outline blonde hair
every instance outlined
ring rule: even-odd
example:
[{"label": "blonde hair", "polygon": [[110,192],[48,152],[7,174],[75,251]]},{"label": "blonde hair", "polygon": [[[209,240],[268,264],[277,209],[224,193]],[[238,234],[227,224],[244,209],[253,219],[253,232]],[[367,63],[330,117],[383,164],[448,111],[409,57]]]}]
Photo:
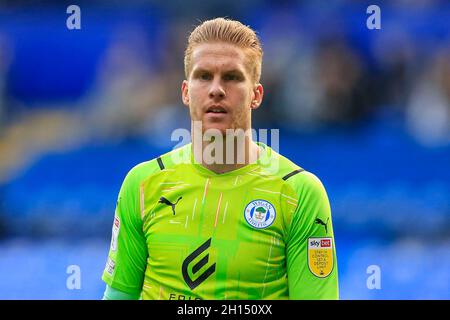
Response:
[{"label": "blonde hair", "polygon": [[222,18],[217,18],[205,21],[194,29],[191,33],[188,39],[188,44],[185,52],[184,63],[186,80],[188,79],[191,69],[191,61],[194,48],[198,45],[209,42],[217,42],[221,41],[233,44],[245,50],[247,59],[247,64],[250,68],[252,79],[255,83],[259,83],[261,74],[262,59],[263,53],[260,42],[254,30],[238,21]]}]

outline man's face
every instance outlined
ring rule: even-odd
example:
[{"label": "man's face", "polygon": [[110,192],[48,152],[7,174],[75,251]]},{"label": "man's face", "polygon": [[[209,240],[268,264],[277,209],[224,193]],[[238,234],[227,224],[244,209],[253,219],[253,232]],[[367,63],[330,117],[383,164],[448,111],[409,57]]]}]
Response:
[{"label": "man's face", "polygon": [[191,121],[202,121],[203,131],[214,128],[225,134],[226,129],[251,129],[251,110],[257,108],[261,103],[263,95],[263,89],[261,84],[255,84],[246,65],[247,59],[244,50],[234,45],[222,42],[207,43],[196,46],[192,53],[191,70],[188,79],[183,81],[182,88],[183,103],[190,108]]}]

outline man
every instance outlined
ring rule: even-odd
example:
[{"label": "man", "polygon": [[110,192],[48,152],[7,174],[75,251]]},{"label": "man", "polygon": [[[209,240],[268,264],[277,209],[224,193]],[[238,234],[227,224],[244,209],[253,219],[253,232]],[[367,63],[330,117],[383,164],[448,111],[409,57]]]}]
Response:
[{"label": "man", "polygon": [[[338,279],[335,247],[329,202],[320,180],[277,153],[265,144],[253,142],[248,133],[251,128],[251,111],[261,104],[263,97],[263,88],[259,81],[261,72],[262,50],[254,31],[238,22],[220,18],[204,22],[191,33],[185,55],[186,80],[182,84],[182,101],[189,109],[192,122],[192,142],[150,161],[137,165],[127,175],[120,190],[113,227],[111,246],[103,280],[108,284],[103,299],[338,299]],[[246,135],[233,135],[236,130]],[[228,141],[220,144],[221,137]]]}]

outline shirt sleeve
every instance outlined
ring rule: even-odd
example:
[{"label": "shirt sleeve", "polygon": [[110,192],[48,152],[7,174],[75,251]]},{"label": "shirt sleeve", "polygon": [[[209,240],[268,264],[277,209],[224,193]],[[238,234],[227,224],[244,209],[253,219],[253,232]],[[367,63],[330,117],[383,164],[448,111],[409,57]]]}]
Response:
[{"label": "shirt sleeve", "polygon": [[131,294],[140,294],[146,269],[146,262],[148,253],[139,210],[139,179],[137,179],[135,171],[132,169],[126,177],[121,187],[118,197],[112,230],[111,243],[105,268],[102,277],[103,281],[112,288]]},{"label": "shirt sleeve", "polygon": [[311,173],[305,171],[295,176],[293,183],[299,197],[298,205],[292,218],[288,233],[286,250],[289,293],[289,299],[330,300],[339,299],[337,260],[330,205],[326,192],[320,180]]},{"label": "shirt sleeve", "polygon": [[116,289],[109,287],[111,286],[106,285],[105,291],[102,300],[138,300],[140,296],[138,294],[134,294],[126,293]]}]

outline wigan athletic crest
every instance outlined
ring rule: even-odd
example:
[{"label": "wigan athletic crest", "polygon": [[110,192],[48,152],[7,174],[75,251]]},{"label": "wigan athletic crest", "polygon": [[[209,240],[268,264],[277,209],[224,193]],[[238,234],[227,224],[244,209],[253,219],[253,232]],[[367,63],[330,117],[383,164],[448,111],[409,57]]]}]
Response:
[{"label": "wigan athletic crest", "polygon": [[253,200],[247,205],[244,211],[244,215],[246,220],[248,224],[255,228],[259,229],[263,229],[269,227],[274,221],[276,217],[276,211],[273,205],[269,202],[265,200]]}]

